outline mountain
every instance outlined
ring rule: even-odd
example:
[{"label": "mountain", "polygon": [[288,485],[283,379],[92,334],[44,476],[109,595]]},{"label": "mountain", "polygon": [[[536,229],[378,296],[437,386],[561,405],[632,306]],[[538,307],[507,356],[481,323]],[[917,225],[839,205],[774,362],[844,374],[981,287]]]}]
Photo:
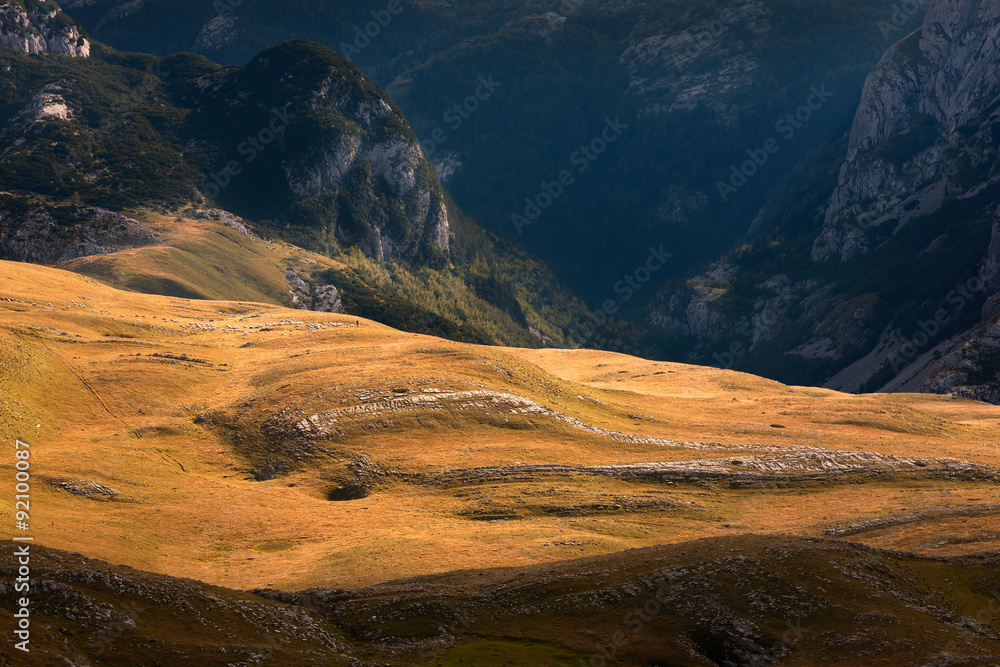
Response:
[{"label": "mountain", "polygon": [[[310,304],[295,294],[337,291],[346,312],[375,317],[395,325],[476,342],[533,346],[562,341],[586,316],[586,310],[543,266],[513,245],[485,232],[459,210],[445,193],[400,110],[354,66],[327,48],[299,39],[266,49],[246,65],[224,68],[191,53],[162,58],[117,52],[93,41],[53,3],[6,4],[1,25],[9,49],[0,54],[0,198],[0,249],[6,259],[52,263],[154,243],[156,238],[146,218],[169,215],[182,222],[205,216],[227,220],[270,239],[283,239],[328,257],[341,257],[340,270],[308,270],[290,277],[287,289],[270,297],[281,303]],[[184,266],[170,280],[184,280]]]},{"label": "mountain", "polygon": [[760,218],[758,240],[724,257],[709,272],[664,291],[651,319],[663,331],[688,338],[693,359],[846,390],[932,390],[996,401],[1000,369],[996,294],[1000,287],[1000,174],[998,170],[1000,73],[1000,1],[933,2],[920,29],[895,44],[869,76],[842,157],[836,154],[771,195],[775,205]]},{"label": "mountain", "polygon": [[[595,656],[624,664],[995,664],[998,649],[997,571],[994,553],[1000,546],[1000,468],[995,464],[1000,408],[959,398],[927,395],[854,395],[786,385],[733,371],[658,362],[601,351],[486,347],[404,332],[352,315],[298,310],[253,300],[283,286],[282,265],[299,270],[323,259],[283,243],[255,240],[223,220],[147,219],[160,244],[75,260],[153,281],[179,264],[192,265],[179,289],[205,290],[188,298],[123,291],[71,270],[0,261],[0,438],[28,443],[30,545],[31,665],[65,664],[255,664],[414,664],[572,664]],[[0,629],[12,632],[17,599],[10,542],[0,563]],[[0,461],[0,474],[14,477],[16,458]],[[207,292],[232,290],[242,285],[239,301]],[[0,660],[23,665],[9,649]],[[13,494],[0,507],[15,512]]]},{"label": "mountain", "polygon": [[[742,239],[772,187],[801,165],[811,165],[826,144],[836,144],[849,128],[865,78],[894,39],[919,26],[921,3],[905,14],[893,0],[817,3],[798,0],[627,1],[401,2],[376,7],[358,2],[327,4],[246,0],[236,5],[165,1],[77,0],[66,8],[99,38],[118,48],[150,50],[161,55],[189,49],[226,63],[241,63],[276,40],[304,36],[339,50],[382,85],[409,118],[426,152],[456,202],[487,228],[526,247],[597,312],[607,300],[617,301],[615,317],[640,323],[651,295],[671,278],[688,276]],[[718,184],[731,178],[731,168],[772,136],[782,145],[739,191],[721,196]],[[629,295],[620,282],[645,264],[651,246],[673,256]],[[793,119],[776,135],[775,123],[811,100],[819,105],[806,124]]]},{"label": "mountain", "polygon": [[[412,121],[425,151],[456,201],[490,228],[533,251],[591,306],[591,328],[615,317],[648,332],[619,338],[611,345],[650,356],[735,367],[787,381],[849,389],[918,388],[929,375],[937,376],[924,389],[965,391],[960,386],[983,386],[978,396],[991,397],[993,338],[970,333],[930,355],[950,357],[943,367],[902,372],[911,359],[891,356],[949,296],[989,247],[990,194],[973,204],[952,191],[961,211],[938,207],[933,187],[920,205],[915,195],[950,174],[952,190],[989,182],[993,140],[989,130],[992,51],[953,53],[942,46],[966,28],[944,3],[926,21],[948,27],[924,51],[926,3],[648,2],[405,4],[372,37],[357,36],[371,18],[360,4],[320,8],[291,3],[279,18],[261,2],[249,0],[213,18],[202,5],[160,17],[177,29],[151,43],[154,50],[195,49],[228,62],[240,62],[249,43],[262,46],[275,22],[286,35],[307,35],[340,49],[383,84]],[[111,0],[72,6],[90,28],[123,47],[167,7],[158,1],[125,7]],[[890,219],[899,206],[921,221],[885,245],[886,224],[844,231],[845,220],[866,212]],[[942,326],[941,342],[978,326],[987,293],[977,293]],[[572,345],[607,346],[612,339],[592,340],[584,330],[567,341]],[[976,157],[961,164],[944,157],[948,151]],[[971,43],[984,44],[990,36],[971,31]],[[911,275],[939,277],[914,287]],[[931,151],[939,132],[953,137]],[[974,21],[988,31],[990,19],[986,13]],[[950,354],[967,341],[975,349]]]},{"label": "mountain", "polygon": [[[967,292],[980,263],[987,270],[996,201],[994,184],[992,2],[973,9],[937,3],[918,31],[926,6],[738,2],[691,5],[628,2],[557,5],[402,3],[383,14],[358,4],[329,7],[290,3],[280,13],[254,0],[227,7],[100,1],[69,5],[92,29],[125,47],[154,19],[172,28],[146,43],[154,51],[191,47],[232,63],[275,36],[309,35],[342,49],[384,84],[413,121],[424,152],[459,203],[491,228],[533,250],[592,307],[546,328],[537,320],[528,324],[538,340],[643,352],[647,355],[734,367],[788,381],[856,390],[920,388],[994,397],[993,278],[984,274],[986,288]],[[355,228],[353,211],[369,209],[368,199],[346,210],[343,196],[309,197],[290,177],[321,183],[350,151],[340,146],[296,177],[261,159],[262,171],[237,179],[221,193],[226,207],[283,232],[285,238],[323,252],[330,237],[378,257],[383,240],[421,264],[442,265],[429,238],[442,226],[426,220],[394,228],[411,230],[395,240],[384,226]],[[221,96],[207,102],[202,119],[213,118],[236,84],[220,73]],[[488,297],[516,318],[531,290],[514,300]],[[219,153],[198,168],[211,176],[227,158]],[[935,340],[911,359],[908,341]],[[273,178],[282,191],[260,198]],[[494,286],[472,291],[497,295],[508,290]],[[373,36],[357,37],[371,19]],[[530,270],[511,279],[516,284],[529,280]]]}]

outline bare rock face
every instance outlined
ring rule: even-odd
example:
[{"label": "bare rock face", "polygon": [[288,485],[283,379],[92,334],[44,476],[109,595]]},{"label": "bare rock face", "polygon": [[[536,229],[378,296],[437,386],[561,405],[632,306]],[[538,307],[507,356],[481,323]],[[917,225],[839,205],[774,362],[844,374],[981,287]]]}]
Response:
[{"label": "bare rock face", "polygon": [[[1000,203],[994,194],[1000,179],[997,138],[1000,134],[1000,0],[935,0],[929,8],[921,30],[895,44],[868,78],[849,138],[848,153],[825,215],[824,226],[813,245],[812,261],[847,261],[863,255],[897,234],[912,220],[934,214],[955,202],[974,200],[982,203],[962,214],[970,226],[992,224],[992,239],[978,256],[986,258],[979,272],[988,295],[1000,289]],[[1000,398],[1000,342],[996,296],[983,309],[983,322],[938,362],[922,386],[922,390],[995,402]]]},{"label": "bare rock face", "polygon": [[1000,319],[1000,294],[996,294],[987,301],[983,308],[983,321],[991,323],[991,330],[995,331],[995,335],[1000,338],[1000,329],[996,329],[996,321]]},{"label": "bare rock face", "polygon": [[29,10],[20,2],[11,0],[0,5],[0,45],[25,54],[40,54],[49,53],[84,58],[89,57],[91,45],[78,26],[66,17],[58,6],[51,9],[37,8]]},{"label": "bare rock face", "polygon": [[[630,92],[645,100],[641,116],[682,110],[690,110],[702,105],[713,106],[725,124],[736,121],[739,110],[721,105],[716,101],[733,91],[752,87],[761,65],[756,53],[759,46],[771,32],[771,10],[760,0],[736,0],[721,7],[713,7],[712,18],[698,22],[679,32],[671,25],[628,47],[619,58],[631,73]],[[722,68],[695,67],[695,62],[703,60],[717,59],[727,64]],[[749,40],[738,39],[731,33],[734,26],[746,28],[752,36]]]},{"label": "bare rock face", "polygon": [[984,325],[978,328],[968,340],[945,356],[935,365],[933,374],[922,384],[921,391],[928,393],[951,395],[1000,405],[1000,295],[995,295],[984,308]]},{"label": "bare rock face", "polygon": [[[999,118],[993,103],[1000,91],[1000,0],[937,0],[929,8],[922,29],[893,46],[868,78],[850,135],[848,154],[826,213],[824,228],[813,246],[813,261],[849,260],[870,250],[877,241],[871,237],[893,235],[911,219],[936,212],[946,200],[971,195],[1000,179],[1000,163],[994,138]],[[970,182],[969,173],[977,174]]]},{"label": "bare rock face", "polygon": [[[785,274],[778,274],[755,286],[753,309],[745,313],[733,311],[722,299],[730,289],[730,281],[737,277],[738,269],[732,265],[722,264],[712,270],[689,281],[685,289],[667,293],[651,312],[648,320],[651,325],[674,336],[692,336],[703,342],[726,343],[740,355],[782,335],[793,321],[796,310],[809,310],[814,297],[825,298],[829,296],[828,291],[818,289],[818,283],[814,280],[794,282]],[[838,325],[852,324],[851,318],[838,311],[835,319]],[[848,332],[831,334],[836,340],[857,335],[852,327]],[[822,323],[816,329],[825,336],[830,334]],[[720,364],[720,355],[714,355],[714,361]],[[712,363],[712,359],[702,359],[707,363]]]},{"label": "bare rock face", "polygon": [[47,206],[39,202],[29,203],[13,198],[2,198],[0,202],[0,259],[45,264],[57,264],[81,257],[108,253],[149,244],[155,241],[155,235],[145,224],[121,214],[97,207],[68,204],[57,206]]},{"label": "bare rock face", "polygon": [[289,269],[286,273],[291,299],[294,306],[301,309],[319,312],[339,313],[342,307],[342,303],[339,291],[335,286],[326,284],[314,284],[306,280],[295,269]]},{"label": "bare rock face", "polygon": [[744,320],[735,321],[711,302],[689,295],[675,293],[668,296],[651,314],[649,320],[650,324],[673,336],[693,336],[714,342],[736,337],[740,328],[753,327]]},{"label": "bare rock face", "polygon": [[[281,169],[292,195],[299,200],[327,198],[342,189],[359,189],[373,193],[387,191],[389,201],[385,206],[370,204],[363,214],[367,221],[353,226],[336,223],[330,232],[344,245],[356,245],[369,256],[410,258],[429,249],[445,257],[449,256],[450,226],[442,189],[404,117],[371,84],[359,82],[358,75],[348,61],[322,60],[325,70],[308,89],[296,91],[296,101],[287,109],[293,123],[309,123],[310,131],[293,139],[282,138]],[[303,53],[303,58],[312,57],[319,61],[315,54]]]},{"label": "bare rock face", "polygon": [[221,48],[226,45],[235,41],[239,36],[236,26],[236,18],[231,15],[224,15],[213,18],[204,25],[194,44],[194,50],[200,53]]}]

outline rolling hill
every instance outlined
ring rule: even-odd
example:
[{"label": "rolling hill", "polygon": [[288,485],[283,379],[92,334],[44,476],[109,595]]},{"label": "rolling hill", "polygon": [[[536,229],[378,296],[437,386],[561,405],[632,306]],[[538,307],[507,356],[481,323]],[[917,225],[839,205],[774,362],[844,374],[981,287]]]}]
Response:
[{"label": "rolling hill", "polygon": [[[670,570],[682,579],[647,634],[618,648],[624,664],[752,664],[763,653],[785,664],[816,664],[831,653],[918,665],[943,651],[967,656],[969,664],[988,664],[997,651],[995,614],[972,623],[996,589],[990,562],[973,556],[1000,546],[997,440],[1000,408],[955,398],[923,395],[859,396],[785,385],[730,371],[656,362],[606,352],[485,347],[406,333],[364,319],[241,300],[212,300],[137,294],[64,270],[3,261],[0,265],[0,434],[31,445],[31,530],[39,556],[45,626],[62,629],[59,639],[40,630],[36,638],[52,655],[82,654],[95,664],[128,664],[130,652],[151,649],[166,665],[221,645],[247,659],[269,645],[259,628],[273,626],[289,662],[357,656],[366,664],[389,664],[428,650],[446,664],[513,660],[515,664],[574,664],[610,641],[626,613]],[[78,270],[112,274],[98,262],[115,260],[123,275],[184,252],[176,246],[112,254]],[[189,221],[193,232],[224,248],[246,237],[218,220]],[[187,605],[220,620],[183,633],[171,614]],[[121,654],[95,653],[93,614],[118,620],[105,644]],[[451,614],[479,619],[468,631],[440,634]],[[795,645],[774,649],[795,618],[808,630]],[[250,248],[283,255],[289,264],[312,259],[277,243]],[[967,636],[953,652],[935,638],[955,635]],[[267,293],[268,273],[241,288]],[[251,595],[208,588],[204,585],[258,591]],[[90,563],[66,551],[116,564]],[[0,470],[13,475],[12,458]]]},{"label": "rolling hill", "polygon": [[[31,655],[0,651],[0,665],[636,665],[906,665],[915,667],[1000,664],[1000,406],[987,404],[999,312],[988,275],[947,325],[927,332],[925,309],[952,287],[957,270],[997,256],[993,71],[996,2],[934,4],[922,29],[893,46],[862,89],[863,74],[881,48],[872,33],[843,33],[887,8],[845,1],[836,20],[801,3],[738,3],[736,24],[677,74],[667,59],[721,4],[593,2],[562,17],[544,3],[404,4],[416,23],[383,22],[386,40],[361,54],[372,77],[395,71],[391,94],[416,109],[469,83],[455,68],[483,64],[476,86],[493,85],[486,64],[510,66],[492,93],[507,123],[534,112],[545,122],[524,125],[522,138],[548,126],[580,72],[602,72],[584,97],[625,100],[635,117],[598,117],[607,148],[620,140],[631,165],[607,160],[581,192],[607,203],[630,196],[635,168],[657,183],[679,164],[695,175],[723,153],[690,125],[716,100],[708,126],[730,128],[713,140],[729,146],[794,96],[806,73],[833,67],[837,100],[800,150],[785,152],[778,186],[763,178],[739,195],[766,200],[753,226],[755,240],[660,292],[650,323],[696,362],[718,357],[718,369],[576,346],[663,351],[663,342],[622,321],[642,310],[631,298],[610,302],[622,315],[602,322],[540,262],[465,215],[440,184],[470,147],[458,141],[434,164],[397,104],[348,60],[293,30],[306,16],[320,32],[331,7],[290,3],[285,16],[251,0],[226,6],[209,37],[247,60],[221,66],[195,54],[130,54],[106,47],[49,1],[13,0],[0,7],[0,316],[0,441],[0,478],[30,478],[30,507],[0,496],[6,539],[0,567],[0,630],[12,635],[24,591],[13,585],[30,550]],[[613,222],[583,202],[588,224],[546,230],[595,285],[627,243],[592,262],[581,250],[600,233],[642,242],[645,299],[664,278],[651,267],[677,249],[633,235],[650,198]],[[104,35],[125,35],[161,15],[164,3],[71,2]],[[883,362],[910,324],[937,347],[891,382]],[[531,154],[542,170],[554,156],[529,141],[495,162],[497,193],[533,173],[511,161]],[[887,214],[862,229],[841,230],[875,186],[896,180],[908,187],[878,194]],[[651,169],[636,146],[681,135],[702,162],[681,151]],[[481,102],[474,151],[510,147]],[[811,382],[854,362],[828,389],[732,371],[731,365]],[[217,7],[177,4],[172,39],[190,38],[190,20]],[[481,187],[490,171],[469,169],[448,187]],[[696,231],[721,247],[730,218]],[[696,223],[674,208],[660,232]],[[720,62],[736,66],[699,98]],[[294,39],[258,49],[254,40],[265,33]],[[796,34],[819,40],[788,58]],[[750,91],[760,68],[780,73]],[[926,376],[939,393],[910,394]],[[432,17],[443,20],[433,37],[419,37]],[[822,83],[809,83],[814,102],[829,97]],[[346,2],[341,26],[363,7]],[[677,259],[694,266],[705,247]],[[659,203],[691,198],[675,189]],[[576,115],[559,132],[585,127]],[[842,393],[883,387],[896,393]]]}]

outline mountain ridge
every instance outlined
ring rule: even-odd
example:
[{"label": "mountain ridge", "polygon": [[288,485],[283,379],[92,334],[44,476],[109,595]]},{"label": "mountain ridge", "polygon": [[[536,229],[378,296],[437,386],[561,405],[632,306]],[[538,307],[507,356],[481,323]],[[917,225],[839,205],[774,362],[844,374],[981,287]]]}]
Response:
[{"label": "mountain ridge", "polygon": [[834,155],[805,179],[785,212],[761,223],[757,240],[722,258],[713,270],[663,292],[652,316],[656,327],[688,337],[692,359],[853,391],[927,389],[995,400],[1000,370],[995,357],[993,296],[997,289],[997,214],[999,199],[996,98],[1000,92],[996,38],[1000,3],[978,3],[931,2],[922,28],[893,45],[869,78],[842,156]]},{"label": "mountain ridge", "polygon": [[[168,213],[183,222],[185,209],[225,208],[264,236],[286,240],[333,257],[361,250],[350,271],[334,276],[304,275],[307,283],[338,290],[340,307],[402,326],[470,340],[535,346],[562,339],[587,316],[584,308],[547,270],[512,244],[487,233],[465,216],[444,192],[401,111],[351,64],[324,47],[300,40],[271,47],[244,67],[222,68],[201,57],[183,53],[166,58],[116,52],[94,41],[88,58],[3,52],[0,59],[12,76],[4,81],[0,120],[0,186],[6,191],[0,239],[6,258],[56,263],[151,243],[154,238],[138,219]],[[54,3],[48,19],[62,21]],[[290,277],[290,292],[302,287]]]}]

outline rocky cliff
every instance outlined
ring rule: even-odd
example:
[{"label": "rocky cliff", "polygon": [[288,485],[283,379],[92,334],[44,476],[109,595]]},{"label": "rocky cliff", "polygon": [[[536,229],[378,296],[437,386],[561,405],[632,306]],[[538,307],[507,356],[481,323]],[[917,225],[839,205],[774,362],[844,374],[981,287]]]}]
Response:
[{"label": "rocky cliff", "polygon": [[[1000,166],[1000,0],[940,0],[930,6],[921,31],[896,44],[869,79],[851,133],[847,157],[826,214],[824,228],[812,249],[815,262],[838,257],[844,262],[863,254],[894,236],[911,223],[963,200],[979,204],[965,211],[969,227],[993,225],[990,244],[981,249],[979,267],[965,267],[974,275],[965,284],[972,295],[1000,290],[1000,211],[997,207]],[[930,368],[922,390],[1000,402],[1000,326],[996,320],[995,298],[983,308],[983,322],[969,337]]]},{"label": "rocky cliff", "polygon": [[70,204],[52,205],[45,202],[0,193],[0,259],[47,264],[56,264],[80,257],[107,253],[151,243],[155,237],[152,231],[144,224],[127,216],[98,207]]},{"label": "rocky cliff", "polygon": [[928,11],[922,30],[895,44],[866,82],[865,90],[850,135],[847,158],[841,169],[838,185],[827,208],[823,232],[815,242],[812,255],[815,262],[837,257],[844,262],[871,249],[881,239],[897,234],[911,219],[935,213],[947,199],[971,197],[1000,181],[1000,163],[997,159],[1000,81],[1000,3],[996,0],[954,0],[935,2]]},{"label": "rocky cliff", "polygon": [[936,390],[997,401],[996,298],[987,300],[1000,286],[1000,223],[997,219],[1000,197],[1000,1],[939,1],[931,4],[921,28],[892,46],[868,78],[845,144],[812,171],[795,174],[796,182],[775,194],[754,221],[752,242],[731,252],[712,271],[672,286],[658,297],[650,316],[651,324],[670,335],[684,337],[689,360],[736,367],[800,383],[824,383],[841,390]]},{"label": "rocky cliff", "polygon": [[60,7],[53,2],[32,2],[28,0],[10,0],[0,5],[0,46],[28,54],[50,53],[76,57],[89,57],[91,45],[79,26],[61,11]]},{"label": "rocky cliff", "polygon": [[185,84],[186,93],[194,107],[195,140],[215,144],[213,169],[201,192],[247,217],[276,216],[293,226],[307,224],[316,238],[335,240],[344,246],[356,245],[372,258],[394,257],[439,262],[449,255],[450,226],[444,193],[401,111],[348,61],[328,49],[301,39],[267,49],[241,69],[209,71]]}]

